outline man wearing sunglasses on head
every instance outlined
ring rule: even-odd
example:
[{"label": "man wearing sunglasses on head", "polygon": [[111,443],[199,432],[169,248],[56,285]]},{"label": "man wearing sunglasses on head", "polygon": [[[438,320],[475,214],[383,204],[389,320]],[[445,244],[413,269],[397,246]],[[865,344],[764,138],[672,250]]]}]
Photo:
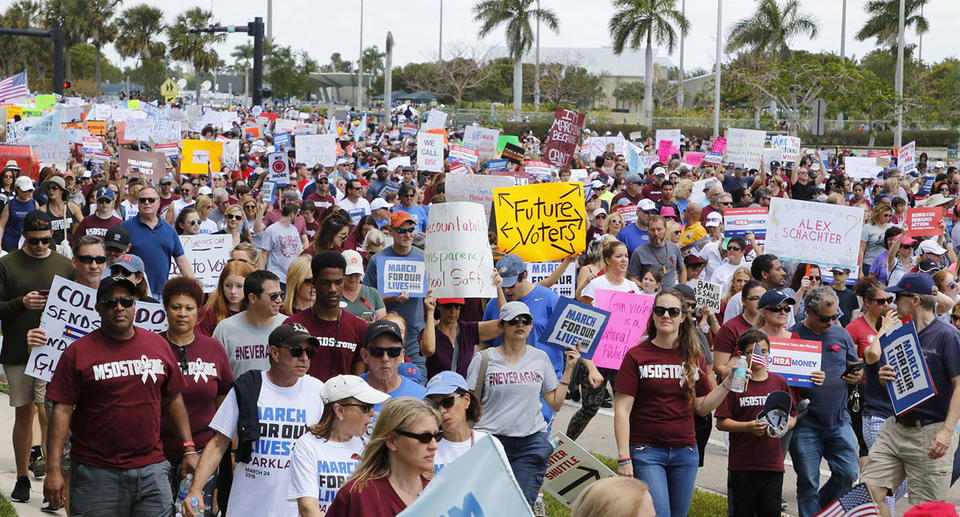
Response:
[{"label": "man wearing sunglasses on head", "polygon": [[[17,482],[9,498],[25,503],[30,497],[30,482],[28,476],[28,459],[33,441],[34,406],[43,411],[46,383],[25,373],[29,352],[26,336],[28,330],[39,327],[41,312],[45,305],[48,291],[55,276],[69,277],[73,270],[70,260],[51,250],[52,234],[51,218],[45,212],[34,210],[26,214],[23,221],[23,244],[21,249],[0,258],[0,324],[4,337],[4,345],[0,351],[0,359],[9,384],[10,406],[15,407],[15,421],[13,429],[14,454],[17,468]],[[41,419],[41,437],[46,435],[46,419]]]},{"label": "man wearing sunglasses on head", "polygon": [[206,481],[215,471],[224,453],[230,449],[233,439],[237,439],[236,464],[226,509],[219,507],[226,517],[254,515],[268,517],[298,515],[297,502],[287,500],[291,462],[296,441],[313,425],[320,421],[324,406],[323,398],[324,383],[307,374],[312,357],[316,354],[318,342],[300,323],[286,323],[275,328],[269,335],[269,367],[262,370],[251,370],[237,378],[209,425],[216,432],[205,448],[190,490],[181,509],[184,516],[196,516],[189,505],[195,497],[202,513],[204,509],[202,490]]},{"label": "man wearing sunglasses on head", "polygon": [[[404,343],[400,327],[391,320],[381,319],[370,324],[367,328],[364,340],[365,344],[360,353],[368,371],[361,376],[372,388],[387,394],[392,398],[408,396],[420,399],[426,397],[426,388],[407,377],[399,374],[398,368],[404,360]],[[383,402],[374,406],[375,414],[379,414]],[[376,420],[375,416],[368,429],[372,431]]]},{"label": "man wearing sunglasses on head", "polygon": [[277,277],[272,272],[265,270],[257,270],[249,274],[244,281],[244,299],[241,306],[242,311],[221,321],[213,331],[212,337],[223,343],[235,377],[238,377],[249,370],[266,370],[269,366],[268,340],[273,331],[283,323],[287,317],[279,312],[284,295]]}]

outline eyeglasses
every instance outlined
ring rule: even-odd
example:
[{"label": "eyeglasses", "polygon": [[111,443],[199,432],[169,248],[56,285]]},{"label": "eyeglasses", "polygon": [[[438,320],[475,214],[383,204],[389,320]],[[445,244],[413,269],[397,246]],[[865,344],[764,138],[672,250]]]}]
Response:
[{"label": "eyeglasses", "polygon": [[185,221],[185,224],[194,225],[199,225],[201,221],[197,220],[188,220],[190,221]]},{"label": "eyeglasses", "polygon": [[94,262],[98,264],[104,264],[107,260],[106,256],[95,256],[81,255],[77,255],[76,258],[80,263],[89,265]]},{"label": "eyeglasses", "polygon": [[791,309],[791,308],[788,304],[787,306],[783,306],[765,307],[764,310],[774,313],[786,313],[792,310]]},{"label": "eyeglasses", "polygon": [[267,297],[272,301],[283,300],[285,292],[281,291],[277,291],[279,292],[269,293],[264,293],[263,295]]},{"label": "eyeglasses", "polygon": [[653,313],[657,316],[661,317],[668,313],[671,318],[676,318],[680,316],[682,310],[678,307],[673,307],[653,306]]},{"label": "eyeglasses", "polygon": [[225,219],[230,220],[235,220],[239,221],[243,219],[243,215],[238,215],[230,214],[225,216]]},{"label": "eyeglasses", "polygon": [[441,429],[434,433],[428,432],[417,434],[402,430],[397,429],[395,432],[400,435],[415,439],[423,444],[429,444],[431,440],[435,440],[438,442],[442,439],[444,434],[442,429]]},{"label": "eyeglasses", "polygon": [[810,312],[818,317],[822,323],[827,323],[838,320],[840,316],[839,312],[832,315],[822,315],[811,309],[810,308]]},{"label": "eyeglasses", "polygon": [[311,346],[305,347],[301,345],[289,346],[281,346],[277,345],[277,348],[284,348],[288,350],[292,357],[296,358],[302,356],[305,352],[308,358],[312,358],[317,354],[317,349]]},{"label": "eyeglasses", "polygon": [[124,308],[129,308],[133,306],[136,301],[134,297],[122,297],[118,298],[108,298],[100,300],[96,303],[103,308],[111,309],[115,307],[118,303]]},{"label": "eyeglasses", "polygon": [[388,357],[393,358],[400,357],[403,352],[403,347],[375,347],[371,346],[368,350],[370,355],[376,358],[382,357],[386,353]]},{"label": "eyeglasses", "polygon": [[875,303],[882,305],[888,305],[892,303],[893,303],[894,299],[893,297],[886,297],[882,298],[871,298],[870,300]]},{"label": "eyeglasses", "polygon": [[411,233],[415,231],[415,227],[410,227],[408,228],[393,228],[394,231],[399,234],[402,235],[409,233]]},{"label": "eyeglasses", "polygon": [[139,202],[142,203],[147,204],[151,204],[158,201],[159,198],[153,197],[139,197]]},{"label": "eyeglasses", "polygon": [[506,322],[507,324],[512,326],[523,325],[528,325],[532,324],[532,317],[524,315],[515,318]]},{"label": "eyeglasses", "polygon": [[[770,354],[770,350],[768,349],[763,349],[761,346],[760,351],[761,349],[761,355],[766,356]],[[755,345],[749,346],[748,345],[748,349],[752,351],[750,353],[760,344],[758,343],[753,344]]]},{"label": "eyeglasses", "polygon": [[366,414],[374,411],[374,405],[367,403],[338,403],[342,406],[347,407],[358,407],[362,413]]},{"label": "eyeglasses", "polygon": [[738,247],[729,247],[728,246],[727,251],[742,251],[742,249]]},{"label": "eyeglasses", "polygon": [[435,401],[434,399],[428,397],[427,400],[434,406],[438,408],[449,409],[453,406],[457,398],[461,396],[460,392],[444,398],[439,401]]}]

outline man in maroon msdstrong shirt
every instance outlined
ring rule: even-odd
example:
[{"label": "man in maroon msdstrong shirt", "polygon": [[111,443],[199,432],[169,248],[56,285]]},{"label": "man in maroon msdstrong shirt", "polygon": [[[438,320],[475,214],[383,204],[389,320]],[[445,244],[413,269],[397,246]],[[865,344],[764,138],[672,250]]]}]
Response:
[{"label": "man in maroon msdstrong shirt", "polygon": [[48,388],[47,397],[56,403],[48,437],[49,450],[48,473],[44,483],[44,495],[53,510],[64,503],[64,479],[60,469],[68,425],[71,430],[71,455],[73,463],[69,493],[71,513],[75,515],[169,515],[173,498],[167,474],[168,466],[160,440],[161,414],[164,410],[183,442],[185,470],[192,472],[198,462],[185,407],[181,395],[185,382],[172,351],[160,335],[133,326],[137,290],[132,282],[121,276],[113,276],[100,281],[95,308],[101,317],[101,327],[76,341],[63,352]]}]

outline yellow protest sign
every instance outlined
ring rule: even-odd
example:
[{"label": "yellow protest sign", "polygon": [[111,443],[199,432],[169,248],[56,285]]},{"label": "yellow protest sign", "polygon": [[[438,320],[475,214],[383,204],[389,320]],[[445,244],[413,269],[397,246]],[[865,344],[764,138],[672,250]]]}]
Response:
[{"label": "yellow protest sign", "polygon": [[161,86],[160,90],[162,95],[164,99],[164,102],[168,104],[174,102],[176,98],[179,93],[179,88],[177,84],[171,79],[167,79]]},{"label": "yellow protest sign", "polygon": [[34,99],[37,109],[44,111],[51,108],[55,107],[56,103],[56,99],[54,94],[43,94],[39,95],[36,95]]},{"label": "yellow protest sign", "polygon": [[140,110],[140,100],[138,99],[131,99],[127,101],[128,109],[133,110]]},{"label": "yellow protest sign", "polygon": [[536,262],[558,260],[585,249],[585,205],[583,187],[581,183],[546,183],[494,189],[494,209],[496,214],[498,246],[502,252],[516,254],[526,261]]},{"label": "yellow protest sign", "polygon": [[191,139],[184,139],[181,154],[182,156],[181,173],[186,174],[206,174],[212,171],[218,173],[221,169],[222,142]]},{"label": "yellow protest sign", "polygon": [[11,120],[16,116],[23,118],[23,107],[19,106],[11,106],[13,105],[5,107],[7,108],[7,121]]}]

